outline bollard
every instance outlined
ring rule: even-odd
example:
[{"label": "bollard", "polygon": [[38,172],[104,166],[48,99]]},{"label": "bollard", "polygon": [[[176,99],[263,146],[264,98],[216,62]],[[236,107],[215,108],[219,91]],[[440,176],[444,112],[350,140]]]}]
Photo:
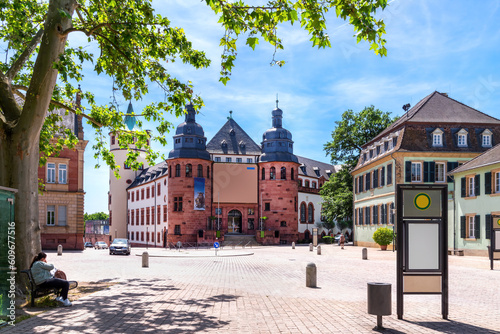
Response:
[{"label": "bollard", "polygon": [[313,245],[311,242],[309,245],[309,249],[312,253],[313,249]]},{"label": "bollard", "polygon": [[295,249],[295,242],[292,242],[292,249]]},{"label": "bollard", "polygon": [[392,314],[391,306],[392,298],[391,284],[387,283],[378,283],[372,282],[367,284],[367,302],[368,314],[377,315],[377,327],[379,330],[384,329],[382,325],[382,316]]},{"label": "bollard", "polygon": [[321,255],[321,245],[318,245],[317,248],[317,255]]},{"label": "bollard", "polygon": [[149,256],[148,252],[143,252],[142,257],[142,267],[144,268],[148,268],[149,266]]},{"label": "bollard", "polygon": [[58,256],[62,256],[63,247],[62,245],[58,245],[57,250],[57,254]]},{"label": "bollard", "polygon": [[316,288],[317,286],[317,269],[315,264],[313,263],[308,263],[306,267],[306,287]]},{"label": "bollard", "polygon": [[362,251],[362,258],[363,260],[367,260],[368,259],[367,252],[367,248],[363,248]]}]

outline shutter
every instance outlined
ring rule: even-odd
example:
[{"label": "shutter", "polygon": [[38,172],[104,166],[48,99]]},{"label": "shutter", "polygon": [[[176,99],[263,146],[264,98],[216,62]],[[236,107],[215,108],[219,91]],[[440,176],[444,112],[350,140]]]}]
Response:
[{"label": "shutter", "polygon": [[[447,162],[447,172],[449,172],[456,168],[457,166],[458,168],[458,162]],[[453,182],[453,178],[450,176],[447,177],[447,182]]]},{"label": "shutter", "polygon": [[384,186],[385,184],[385,167],[382,167],[380,177],[380,186]]},{"label": "shutter", "polygon": [[406,161],[405,164],[405,182],[411,182],[411,161]]},{"label": "shutter", "polygon": [[383,212],[382,221],[383,224],[387,224],[387,204],[383,204],[382,207]]},{"label": "shutter", "polygon": [[475,186],[474,195],[476,196],[480,196],[480,174],[476,174],[478,175],[475,175],[474,186]]},{"label": "shutter", "polygon": [[392,184],[392,164],[389,164],[387,168],[387,184]]},{"label": "shutter", "polygon": [[423,175],[423,182],[430,182],[429,179],[429,162],[424,162],[423,165],[423,170],[424,168]]},{"label": "shutter", "polygon": [[378,224],[378,206],[376,205],[377,206],[373,206],[373,224]]},{"label": "shutter", "polygon": [[466,218],[465,216],[461,216],[460,219],[460,237],[464,239],[466,238]]},{"label": "shutter", "polygon": [[475,218],[475,237],[476,239],[480,239],[480,215],[476,215]]},{"label": "shutter", "polygon": [[491,232],[492,218],[491,214],[486,214],[485,217],[485,238],[487,239],[491,239]]},{"label": "shutter", "polygon": [[491,172],[487,172],[486,174],[485,172],[485,194],[491,194],[491,177],[492,173]]},{"label": "shutter", "polygon": [[435,182],[435,162],[433,161],[431,162],[429,162],[429,182]]},{"label": "shutter", "polygon": [[367,191],[370,190],[371,177],[371,173],[367,173],[365,174],[366,182],[366,189]]},{"label": "shutter", "polygon": [[373,188],[377,188],[378,186],[378,176],[379,172],[378,169],[374,171],[373,172]]},{"label": "shutter", "polygon": [[461,179],[461,196],[462,198],[466,197],[466,179],[467,178],[463,177]]}]

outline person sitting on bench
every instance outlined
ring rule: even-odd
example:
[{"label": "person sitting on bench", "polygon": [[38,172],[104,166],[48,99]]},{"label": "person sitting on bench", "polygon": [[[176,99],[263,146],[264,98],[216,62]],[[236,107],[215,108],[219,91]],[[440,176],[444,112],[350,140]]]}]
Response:
[{"label": "person sitting on bench", "polygon": [[46,259],[48,254],[41,252],[34,257],[30,268],[35,284],[43,288],[53,288],[61,290],[61,295],[56,298],[57,301],[62,303],[65,306],[71,306],[72,304],[68,299],[69,283],[67,280],[56,278],[50,272],[55,269],[54,264],[48,264]]}]

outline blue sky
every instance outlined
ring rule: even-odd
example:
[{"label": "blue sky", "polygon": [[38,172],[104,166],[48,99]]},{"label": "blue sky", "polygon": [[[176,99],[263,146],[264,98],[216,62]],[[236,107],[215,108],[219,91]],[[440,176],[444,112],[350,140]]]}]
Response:
[{"label": "blue sky", "polygon": [[[218,82],[221,49],[218,45],[223,32],[215,16],[203,2],[192,0],[158,1],[154,3],[159,13],[169,18],[174,26],[182,27],[197,49],[204,50],[213,63],[209,69],[197,70],[176,63],[168,69],[181,80],[191,80],[194,85],[194,92],[202,96],[206,105],[197,117],[197,121],[203,128],[209,141],[225,122],[231,109],[235,120],[260,145],[262,133],[271,126],[271,112],[275,107],[276,94],[279,94],[279,105],[284,113],[283,126],[292,132],[295,154],[325,162],[331,161],[323,152],[323,145],[331,139],[331,132],[345,110],[361,111],[365,106],[372,105],[395,116],[403,113],[402,106],[407,103],[413,105],[435,90],[448,93],[450,97],[500,119],[500,23],[497,19],[500,5],[499,1],[454,1],[394,0],[380,16],[386,20],[387,57],[382,58],[373,54],[366,43],[356,44],[352,27],[335,18],[333,12],[328,19],[328,29],[332,44],[332,48],[319,50],[311,47],[308,35],[297,26],[284,25],[279,32],[286,50],[278,52],[276,57],[287,62],[283,68],[269,66],[275,49],[263,42],[253,51],[240,42],[236,67],[226,87]],[[107,211],[107,199],[109,171],[104,165],[96,170],[92,147],[94,141],[91,127],[85,126],[85,137],[89,142],[85,155],[85,212]],[[111,82],[109,78],[94,75],[89,67],[82,85],[86,89],[93,88],[98,100],[105,104],[111,99]],[[150,94],[141,101],[132,102],[137,113],[149,102],[164,99],[164,93],[151,84]],[[172,133],[167,136],[170,144],[166,147],[154,146],[166,155],[171,149]],[[184,120],[171,116],[166,117],[177,126]],[[84,37],[74,35],[71,41],[77,42]],[[128,102],[122,100],[122,105],[125,112]],[[155,124],[146,124],[145,128],[153,129]]]}]

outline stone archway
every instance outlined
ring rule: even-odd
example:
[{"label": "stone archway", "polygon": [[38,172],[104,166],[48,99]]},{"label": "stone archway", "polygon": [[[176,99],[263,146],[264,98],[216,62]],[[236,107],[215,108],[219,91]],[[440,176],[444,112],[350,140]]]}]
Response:
[{"label": "stone archway", "polygon": [[238,210],[231,210],[228,214],[228,233],[241,233],[242,231],[242,215],[240,211]]}]

